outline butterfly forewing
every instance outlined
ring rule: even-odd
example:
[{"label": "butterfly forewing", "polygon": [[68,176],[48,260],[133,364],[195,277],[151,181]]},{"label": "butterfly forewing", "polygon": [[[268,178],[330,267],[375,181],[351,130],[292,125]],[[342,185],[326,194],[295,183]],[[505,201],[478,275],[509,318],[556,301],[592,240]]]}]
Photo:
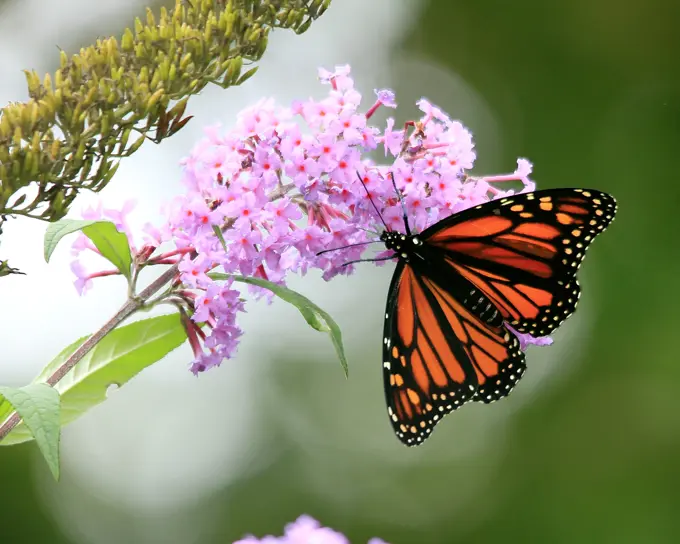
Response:
[{"label": "butterfly forewing", "polygon": [[422,233],[421,237],[428,246],[441,250],[452,273],[459,274],[468,280],[488,298],[512,326],[521,332],[542,336],[549,334],[574,312],[580,293],[576,273],[590,244],[611,223],[616,211],[616,201],[608,194],[593,190],[569,189],[555,189],[523,194],[489,202],[454,215],[434,225]]},{"label": "butterfly forewing", "polygon": [[432,305],[425,290],[411,267],[400,261],[394,275],[388,297],[384,335],[383,356],[384,384],[388,411],[396,436],[407,445],[417,445],[427,438],[438,421],[446,414],[456,409],[472,398],[477,388],[476,375],[451,326],[442,318],[440,310]]}]

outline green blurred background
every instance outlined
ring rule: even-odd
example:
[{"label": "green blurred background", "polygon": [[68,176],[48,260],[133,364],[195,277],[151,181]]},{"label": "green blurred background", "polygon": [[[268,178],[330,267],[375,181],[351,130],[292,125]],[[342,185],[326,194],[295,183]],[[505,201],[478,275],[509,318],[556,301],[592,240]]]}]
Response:
[{"label": "green blurred background", "polygon": [[[619,215],[609,231],[594,244],[581,274],[584,290],[580,312],[564,326],[553,347],[528,351],[528,376],[508,399],[495,405],[470,407],[447,418],[422,448],[406,449],[392,436],[384,409],[380,365],[380,327],[390,269],[365,270],[332,284],[304,279],[292,284],[325,305],[329,300],[335,317],[346,330],[351,377],[345,382],[328,346],[301,326],[289,342],[281,336],[298,321],[293,310],[270,322],[258,341],[265,346],[256,361],[238,359],[213,372],[229,383],[233,366],[250,365],[258,370],[247,383],[249,422],[258,438],[245,446],[236,471],[222,481],[223,464],[203,466],[202,478],[217,481],[166,502],[120,500],[66,470],[61,484],[51,483],[33,444],[0,450],[0,542],[196,542],[231,542],[246,534],[281,534],[284,525],[306,512],[359,543],[377,535],[394,544],[412,543],[503,542],[680,542],[680,368],[678,357],[679,204],[680,108],[680,3],[672,0],[575,0],[564,2],[479,0],[383,1],[369,9],[360,1],[337,0],[307,36],[289,38],[324,47],[324,32],[332,30],[361,42],[360,33],[370,33],[374,21],[410,14],[390,41],[376,86],[393,86],[403,105],[425,95],[471,128],[478,146],[478,173],[513,171],[517,156],[530,158],[539,187],[591,187],[613,193],[619,202]],[[119,32],[141,10],[131,2],[120,26],[94,20],[76,36],[54,33],[51,41],[74,48],[101,34]],[[135,415],[153,433],[155,409],[184,400],[168,393]],[[370,55],[380,33],[363,50],[342,56],[342,47],[322,62],[327,67]],[[143,455],[133,439],[124,445],[126,463],[134,467]],[[196,450],[211,448],[211,429],[190,438]],[[91,450],[68,447],[69,428],[64,432],[64,457],[88,456]],[[128,424],[112,417],[97,422],[97,410],[87,416],[94,427]],[[169,481],[194,461],[190,454],[180,464],[166,466]],[[53,70],[54,48],[44,48],[44,70]],[[355,73],[358,87],[367,94],[373,89]],[[3,78],[22,78],[13,65]],[[285,56],[272,40],[272,58]],[[123,410],[127,389],[115,394]],[[416,111],[407,107],[398,114],[402,120]],[[372,299],[361,294],[366,287],[375,292]],[[178,443],[184,440],[181,429],[174,429]],[[184,389],[199,382],[187,379]]]}]

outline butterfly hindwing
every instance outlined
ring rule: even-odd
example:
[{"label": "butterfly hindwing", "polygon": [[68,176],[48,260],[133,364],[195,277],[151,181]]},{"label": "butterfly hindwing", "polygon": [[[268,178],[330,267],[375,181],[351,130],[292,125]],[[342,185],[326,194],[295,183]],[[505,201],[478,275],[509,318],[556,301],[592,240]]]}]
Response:
[{"label": "butterfly hindwing", "polygon": [[[490,403],[508,395],[524,374],[526,367],[524,354],[521,350],[518,338],[502,324],[497,326],[482,319],[466,308],[455,294],[442,288],[432,279],[423,276],[421,281],[434,296],[438,305],[443,309],[450,323],[455,324],[457,340],[461,343],[473,366],[477,378],[478,386],[472,399]],[[446,285],[443,281],[440,285]]]},{"label": "butterfly hindwing", "polygon": [[396,434],[407,445],[417,445],[426,439],[443,416],[475,398],[488,403],[507,395],[523,374],[525,366],[517,338],[503,326],[494,326],[481,319],[462,305],[455,289],[443,282],[438,282],[401,261],[397,266],[389,292],[386,314],[383,353],[384,384],[389,416]]},{"label": "butterfly hindwing", "polygon": [[590,244],[611,222],[616,212],[616,201],[608,194],[593,190],[571,189],[555,189],[522,194],[489,202],[446,218],[423,232],[420,236],[425,244],[442,252],[451,272],[460,274],[484,294],[502,314],[504,319],[520,332],[541,336],[549,334],[574,312],[580,293],[576,273]]}]

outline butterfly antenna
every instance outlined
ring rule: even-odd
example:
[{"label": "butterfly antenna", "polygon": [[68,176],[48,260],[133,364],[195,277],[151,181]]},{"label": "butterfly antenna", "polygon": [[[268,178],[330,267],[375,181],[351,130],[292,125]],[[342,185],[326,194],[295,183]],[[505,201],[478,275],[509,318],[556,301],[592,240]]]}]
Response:
[{"label": "butterfly antenna", "polygon": [[411,236],[411,233],[408,222],[407,214],[404,202],[402,197],[396,185],[395,179],[392,171],[388,174],[390,175],[393,187],[402,207],[403,219],[405,230],[407,235]]},{"label": "butterfly antenna", "polygon": [[336,251],[369,244],[380,242],[380,240],[372,240],[368,241],[356,243],[329,249],[318,252],[316,255],[317,256],[330,252]]},{"label": "butterfly antenna", "polygon": [[390,231],[381,214],[371,196],[366,186],[360,173],[357,171],[357,175],[366,192],[369,199],[375,210],[377,214],[384,226],[386,231]]},{"label": "butterfly antenna", "polygon": [[397,256],[393,255],[372,259],[362,259],[350,261],[342,264],[341,267],[344,267],[353,264],[367,262],[377,262],[389,260],[393,259]]}]

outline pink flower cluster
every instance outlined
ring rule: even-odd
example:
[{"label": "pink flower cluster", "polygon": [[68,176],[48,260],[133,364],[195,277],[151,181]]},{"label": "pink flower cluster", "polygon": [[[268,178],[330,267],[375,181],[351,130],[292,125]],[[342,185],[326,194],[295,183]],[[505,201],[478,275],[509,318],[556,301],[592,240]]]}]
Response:
[{"label": "pink flower cluster", "polygon": [[[283,108],[266,99],[239,114],[235,127],[224,134],[212,127],[183,162],[187,192],[173,202],[164,237],[173,241],[181,258],[179,266],[183,300],[188,301],[194,323],[207,324],[210,331],[207,336],[199,326],[188,332],[196,358],[190,367],[195,374],[217,365],[234,354],[242,332],[236,323],[237,313],[245,308],[232,279],[216,281],[208,275],[213,271],[259,277],[282,284],[289,272],[304,274],[311,269],[319,269],[325,278],[352,273],[354,267],[344,263],[361,258],[385,227],[403,232],[403,208],[394,186],[400,192],[412,232],[418,232],[459,210],[514,193],[497,187],[498,182],[521,181],[523,192],[535,190],[529,176],[532,164],[521,158],[514,174],[474,178],[467,173],[476,159],[471,133],[424,98],[416,102],[423,116],[398,128],[390,117],[382,130],[368,122],[380,107],[396,108],[395,95],[389,90],[375,91],[376,100],[365,109],[361,108],[362,95],[355,89],[348,65],[331,72],[320,70],[320,80],[329,86],[328,96],[320,100],[299,101]],[[386,165],[377,165],[367,158],[368,152],[383,152]],[[254,294],[271,296],[269,291],[249,286]],[[355,246],[318,255],[321,251],[350,245]]]},{"label": "pink flower cluster", "polygon": [[[232,544],[349,544],[348,539],[344,535],[329,528],[320,526],[318,522],[309,516],[303,515],[294,522],[286,526],[284,537],[265,536],[262,540],[254,537],[246,537]],[[367,544],[389,544],[378,538],[371,538]]]},{"label": "pink flower cluster", "polygon": [[[474,164],[475,154],[470,131],[424,99],[417,102],[423,117],[397,130],[390,117],[382,131],[368,122],[378,107],[397,107],[392,91],[376,91],[376,101],[361,112],[361,97],[349,75],[349,67],[339,67],[334,73],[320,71],[321,80],[330,86],[327,98],[295,102],[289,107],[278,107],[270,100],[263,100],[240,114],[234,129],[223,135],[213,128],[184,161],[187,193],[176,201],[169,225],[177,247],[191,247],[194,253],[183,260],[180,266],[182,282],[187,286],[204,290],[195,320],[204,322],[207,315],[213,316],[212,334],[205,342],[211,353],[199,355],[192,368],[196,372],[214,366],[233,353],[240,331],[233,322],[238,294],[229,281],[218,286],[206,274],[218,266],[228,273],[263,278],[282,283],[289,272],[305,274],[311,268],[321,269],[326,279],[353,271],[353,266],[342,266],[349,261],[359,259],[368,247],[362,245],[316,256],[321,250],[373,241],[382,226],[371,201],[376,204],[388,228],[403,231],[402,209],[390,176],[402,194],[412,230],[418,231],[455,212],[512,193],[492,186],[495,181],[519,180],[527,191],[535,188],[528,178],[532,165],[520,159],[516,173],[496,178],[472,179],[465,172]],[[378,166],[365,158],[367,153],[380,148],[389,159],[386,166]],[[214,233],[215,226],[223,231],[225,245]]]}]

